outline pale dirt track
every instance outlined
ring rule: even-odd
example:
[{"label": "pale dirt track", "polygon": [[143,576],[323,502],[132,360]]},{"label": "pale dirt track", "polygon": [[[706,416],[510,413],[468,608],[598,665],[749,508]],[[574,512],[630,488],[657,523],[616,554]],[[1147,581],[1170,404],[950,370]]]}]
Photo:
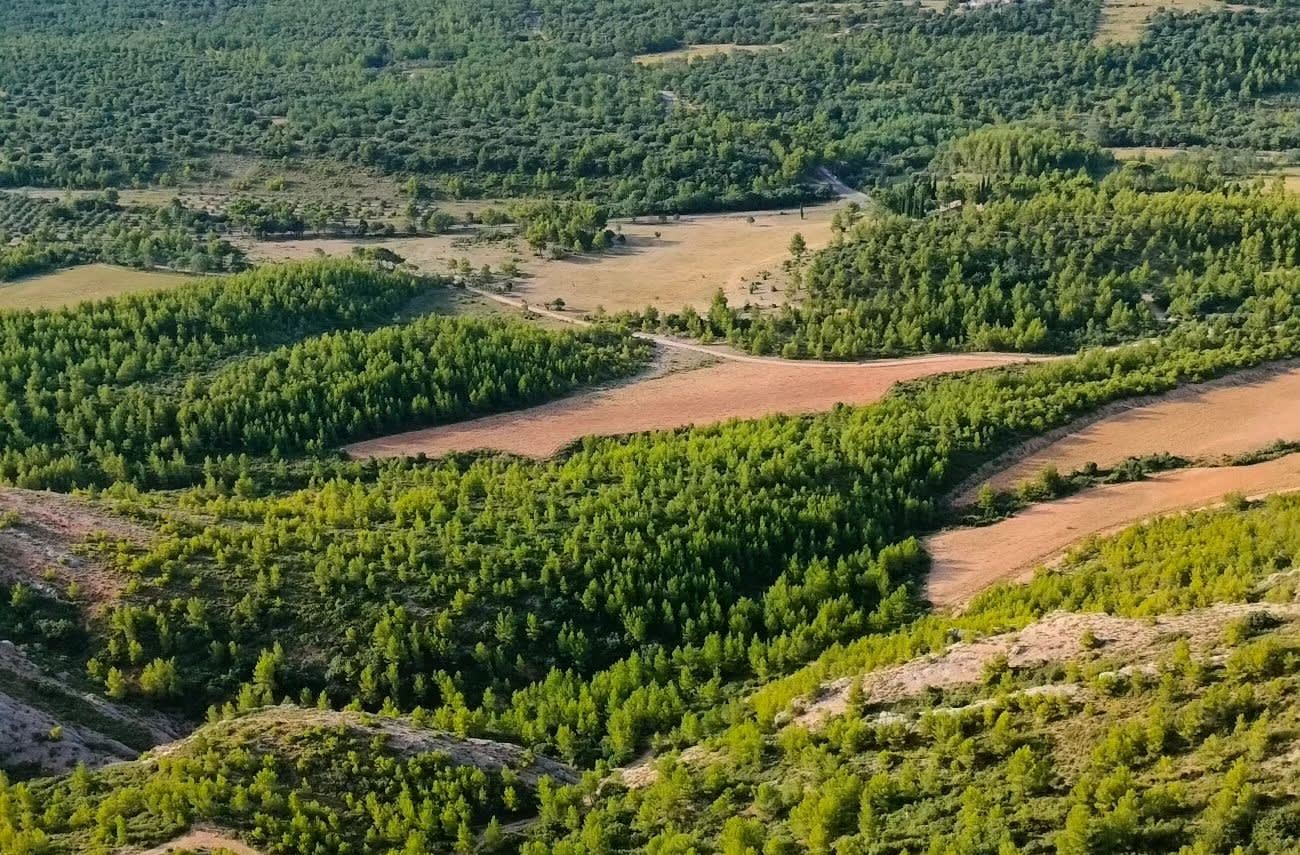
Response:
[{"label": "pale dirt track", "polygon": [[[1291,363],[1248,371],[1203,384],[1181,388],[1134,407],[1120,405],[1116,411],[1037,448],[1023,448],[1003,462],[1010,464],[982,482],[1004,490],[1034,477],[1050,464],[1063,474],[1075,472],[1092,462],[1106,470],[1128,458],[1167,452],[1195,462],[1212,463],[1265,448],[1276,441],[1300,441],[1300,365]],[[979,481],[971,481],[953,501],[958,505],[970,504],[978,493]]]},{"label": "pale dirt track", "polygon": [[[183,851],[210,852],[220,850],[227,850],[238,855],[262,855],[259,851],[249,846],[225,831],[213,828],[197,828],[164,844],[139,852],[138,855],[167,855],[174,852]],[[138,851],[132,849],[122,850],[121,855]]]},{"label": "pale dirt track", "polygon": [[1005,354],[965,354],[856,364],[803,362],[741,358],[708,368],[673,374],[609,389],[584,393],[529,409],[375,439],[347,447],[347,452],[355,458],[409,456],[423,453],[434,457],[456,451],[493,450],[540,458],[550,456],[573,441],[587,435],[616,435],[715,423],[733,419],[757,418],[776,413],[808,413],[829,410],[837,403],[864,404],[880,399],[895,383],[936,374],[979,369],[1028,361],[1026,356]]},{"label": "pale dirt track", "polygon": [[1065,499],[1034,505],[1017,515],[990,526],[952,529],[931,536],[924,544],[933,561],[925,595],[936,608],[960,607],[983,589],[997,582],[1025,580],[1037,567],[1063,554],[1067,549],[1089,537],[1110,533],[1155,516],[1216,505],[1229,493],[1241,493],[1251,497],[1300,490],[1300,453],[1249,466],[1186,469],[1163,473],[1143,481],[1095,487]]}]

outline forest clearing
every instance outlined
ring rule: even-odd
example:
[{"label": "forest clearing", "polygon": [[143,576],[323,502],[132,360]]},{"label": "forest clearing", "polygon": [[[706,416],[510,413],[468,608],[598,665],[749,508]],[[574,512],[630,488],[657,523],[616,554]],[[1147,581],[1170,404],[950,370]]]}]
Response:
[{"label": "forest clearing", "polygon": [[802,218],[797,210],[686,216],[661,222],[648,218],[611,224],[627,241],[601,253],[581,254],[555,260],[536,257],[516,238],[477,240],[462,234],[366,240],[342,238],[244,241],[242,246],[252,259],[265,262],[301,260],[319,255],[346,256],[359,246],[389,249],[423,272],[445,274],[453,261],[466,257],[476,270],[486,264],[496,270],[509,260],[517,260],[522,275],[513,282],[511,294],[539,306],[561,299],[566,311],[579,315],[598,312],[638,311],[652,305],[661,311],[676,311],[687,305],[705,309],[720,288],[733,304],[778,305],[785,301],[788,281],[781,264],[790,257],[788,247],[795,233],[802,234],[809,249],[825,247],[831,239],[830,223],[837,205],[807,207]]},{"label": "forest clearing", "polygon": [[0,309],[47,309],[74,305],[82,301],[97,300],[120,295],[171,289],[196,281],[193,275],[163,271],[141,270],[105,264],[88,264],[29,277],[8,283],[0,283]]},{"label": "forest clearing", "polygon": [[926,584],[926,597],[935,608],[957,608],[994,583],[1027,579],[1035,569],[1088,538],[1113,532],[1138,522],[1169,513],[1213,506],[1233,493],[1253,497],[1300,490],[1300,454],[1294,454],[1247,466],[1190,468],[1161,473],[1141,481],[1097,486],[1058,500],[1036,504],[1007,519],[986,526],[953,528],[928,537],[924,545],[933,562]]},{"label": "forest clearing", "polygon": [[703,44],[693,45],[673,50],[635,55],[632,62],[646,66],[653,66],[675,61],[691,61],[699,58],[723,56],[739,53],[749,53],[780,49],[780,45],[744,45],[732,43],[721,43],[717,44]]},{"label": "forest clearing", "polygon": [[1052,466],[1063,475],[1073,474],[1091,463],[1108,470],[1128,458],[1167,454],[1208,465],[1264,448],[1275,442],[1300,440],[1300,365],[1290,362],[1243,372],[1201,384],[1191,385],[1148,399],[1124,402],[1083,421],[1026,443],[988,466],[997,472],[986,479],[972,479],[953,501],[958,506],[973,504],[983,484],[998,490],[1010,489]]},{"label": "forest clearing", "polygon": [[1102,5],[1101,19],[1094,41],[1097,45],[1120,44],[1131,44],[1139,42],[1145,33],[1150,20],[1159,10],[1172,10],[1182,12],[1208,11],[1218,8],[1244,9],[1249,7],[1231,5],[1212,0],[1127,0],[1106,0]]},{"label": "forest clearing", "polygon": [[122,855],[168,855],[185,852],[228,852],[232,855],[261,855],[260,851],[244,843],[230,833],[213,827],[198,827],[168,842],[145,850],[131,849],[123,850]]},{"label": "forest clearing", "polygon": [[420,454],[431,456],[486,449],[539,458],[549,457],[584,435],[608,436],[713,424],[733,419],[751,419],[776,414],[802,414],[827,411],[837,404],[859,405],[879,400],[897,383],[922,377],[1025,362],[1029,358],[1016,354],[957,355],[854,365],[768,360],[727,361],[721,364],[623,384],[610,389],[582,393],[524,410],[394,435],[349,445],[346,450],[354,458],[414,456]]}]

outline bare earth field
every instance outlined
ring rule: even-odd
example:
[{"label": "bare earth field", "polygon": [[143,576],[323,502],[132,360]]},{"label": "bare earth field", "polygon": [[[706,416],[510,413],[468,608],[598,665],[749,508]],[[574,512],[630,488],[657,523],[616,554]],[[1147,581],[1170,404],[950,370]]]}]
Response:
[{"label": "bare earth field", "polygon": [[367,441],[347,447],[348,454],[356,458],[410,456],[423,453],[434,457],[452,452],[488,449],[539,458],[550,456],[578,438],[589,435],[615,435],[709,424],[734,419],[757,418],[776,413],[806,413],[830,410],[836,403],[863,404],[878,400],[897,382],[938,374],[1026,362],[1024,355],[970,354],[852,364],[789,363],[778,360],[729,361],[718,365],[590,392],[524,410]]},{"label": "bare earth field", "polygon": [[925,546],[933,561],[925,595],[936,608],[959,607],[984,588],[997,582],[1024,580],[1037,568],[1088,537],[1112,532],[1137,522],[1167,513],[1212,506],[1232,492],[1254,497],[1300,489],[1300,453],[1265,462],[1248,466],[1183,469],[1159,474],[1143,481],[1099,486],[1063,499],[1034,505],[1015,516],[989,526],[946,530],[927,539]]},{"label": "bare earth field", "polygon": [[[1011,464],[983,482],[997,489],[1008,489],[1037,475],[1045,466],[1053,466],[1064,475],[1077,471],[1090,462],[1107,469],[1129,457],[1146,456],[1166,452],[1194,461],[1209,463],[1259,450],[1278,440],[1300,441],[1300,367],[1291,362],[1286,370],[1251,371],[1207,383],[1180,388],[1143,405],[1119,410],[1032,451],[1026,447],[1010,455]],[[958,506],[973,502],[981,483],[973,483],[954,500]]]},{"label": "bare earth field", "polygon": [[238,855],[262,855],[259,851],[249,846],[231,834],[220,829],[203,827],[195,829],[165,844],[145,850],[131,848],[120,850],[120,855],[135,853],[139,855],[168,855],[179,852],[213,852],[219,850],[225,850]]},{"label": "bare earth field", "polygon": [[507,260],[516,259],[523,273],[511,294],[538,305],[562,298],[567,310],[581,315],[602,308],[608,311],[641,310],[652,304],[662,311],[676,311],[687,305],[706,308],[720,287],[734,304],[779,305],[788,297],[782,264],[789,256],[788,245],[793,234],[802,233],[810,250],[826,246],[831,238],[830,223],[837,207],[829,204],[806,209],[804,220],[794,211],[692,216],[666,222],[619,222],[627,244],[604,253],[552,260],[535,257],[522,241],[471,242],[457,235],[382,240],[316,239],[246,242],[241,246],[256,261],[277,261],[307,258],[320,254],[345,257],[358,245],[389,248],[426,273],[447,273],[449,260],[468,258],[476,268],[486,264],[496,269]]},{"label": "bare earth field", "polygon": [[89,264],[0,284],[0,309],[26,309],[55,308],[73,305],[86,300],[97,300],[129,293],[167,290],[195,281],[196,277],[186,274],[157,271],[147,271],[102,264]]},{"label": "bare earth field", "polygon": [[94,538],[143,542],[149,538],[150,531],[74,497],[52,493],[8,488],[0,491],[0,513],[15,517],[0,527],[0,580],[22,582],[41,588],[52,586],[61,591],[74,582],[81,589],[83,598],[92,603],[104,603],[114,599],[125,585],[125,581],[109,571],[96,560],[78,554],[78,548]]}]

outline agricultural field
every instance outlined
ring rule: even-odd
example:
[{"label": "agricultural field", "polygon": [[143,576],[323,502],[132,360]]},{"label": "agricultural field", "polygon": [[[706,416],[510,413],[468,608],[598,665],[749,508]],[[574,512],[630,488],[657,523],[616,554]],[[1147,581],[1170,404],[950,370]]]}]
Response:
[{"label": "agricultural field", "polygon": [[0,309],[38,309],[71,306],[84,301],[94,301],[126,294],[155,292],[180,287],[196,280],[191,274],[134,269],[102,264],[90,264],[73,267],[0,284]]},{"label": "agricultural field", "polygon": [[1300,442],[1300,369],[1289,362],[1201,384],[1187,386],[1146,401],[1126,402],[1112,412],[1034,440],[991,466],[998,471],[986,479],[975,479],[953,499],[958,506],[971,505],[984,485],[997,490],[1007,490],[1032,479],[1049,466],[1067,477],[1091,464],[1108,471],[1130,458],[1143,458],[1167,454],[1190,461],[1213,464],[1263,449],[1275,443]]},{"label": "agricultural field", "polygon": [[585,436],[610,436],[716,424],[733,419],[753,419],[776,414],[822,413],[840,404],[861,405],[879,400],[896,384],[922,377],[1019,363],[1026,359],[1015,355],[958,355],[939,359],[924,358],[856,364],[828,364],[722,360],[721,364],[671,372],[665,376],[637,380],[606,390],[588,392],[525,410],[461,423],[375,439],[349,446],[346,450],[354,458],[426,456],[437,457],[454,452],[489,450],[545,459]]},{"label": "agricultural field", "polygon": [[1233,496],[1258,497],[1300,490],[1300,456],[1290,455],[1251,465],[1182,469],[1153,475],[1140,481],[1098,486],[1068,497],[1033,505],[1008,519],[985,526],[950,529],[927,539],[925,546],[933,561],[926,585],[926,597],[935,607],[948,608],[962,605],[996,582],[1027,579],[1036,568],[1081,542],[1169,512],[1212,506]]}]

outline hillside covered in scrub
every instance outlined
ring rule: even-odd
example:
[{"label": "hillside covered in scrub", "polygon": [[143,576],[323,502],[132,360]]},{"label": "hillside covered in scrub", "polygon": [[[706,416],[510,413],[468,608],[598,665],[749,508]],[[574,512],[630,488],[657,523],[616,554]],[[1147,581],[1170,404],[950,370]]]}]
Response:
[{"label": "hillside covered in scrub", "polygon": [[0,855],[1280,855],[1300,850],[1300,312],[1300,9],[1294,0],[919,0],[316,0],[10,0],[0,4]]}]

